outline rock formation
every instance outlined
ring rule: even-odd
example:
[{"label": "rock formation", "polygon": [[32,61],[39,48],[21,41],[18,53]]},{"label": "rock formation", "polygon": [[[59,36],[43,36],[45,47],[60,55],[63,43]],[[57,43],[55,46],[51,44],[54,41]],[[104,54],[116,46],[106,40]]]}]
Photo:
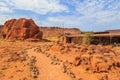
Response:
[{"label": "rock formation", "polygon": [[33,20],[31,19],[19,18],[21,19],[15,20],[17,19],[12,19],[5,22],[3,29],[3,37],[6,39],[19,40],[30,39],[28,38],[37,39],[42,39],[42,37],[43,33],[39,30],[39,27],[35,24]]},{"label": "rock formation", "polygon": [[40,27],[40,30],[44,32],[43,33],[44,35],[42,36],[48,37],[59,36],[65,34],[63,33],[68,33],[72,35],[77,35],[81,34],[81,31],[79,29],[75,28],[68,28],[56,27],[58,26],[54,27],[56,26],[52,26],[50,27]]}]

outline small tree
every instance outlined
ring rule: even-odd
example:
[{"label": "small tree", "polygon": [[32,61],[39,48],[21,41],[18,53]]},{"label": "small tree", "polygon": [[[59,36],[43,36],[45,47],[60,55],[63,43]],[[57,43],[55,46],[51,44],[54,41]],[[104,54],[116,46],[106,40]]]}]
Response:
[{"label": "small tree", "polygon": [[85,32],[83,35],[82,43],[85,44],[90,45],[92,40],[93,32]]}]

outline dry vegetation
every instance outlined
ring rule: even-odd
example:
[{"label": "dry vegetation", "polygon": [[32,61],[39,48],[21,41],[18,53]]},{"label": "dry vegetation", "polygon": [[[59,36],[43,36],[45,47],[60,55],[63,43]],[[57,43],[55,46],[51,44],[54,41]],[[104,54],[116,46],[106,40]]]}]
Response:
[{"label": "dry vegetation", "polygon": [[44,39],[52,41],[56,41],[56,43],[59,39],[59,37],[57,36],[51,36],[49,37],[43,36],[43,40]]}]

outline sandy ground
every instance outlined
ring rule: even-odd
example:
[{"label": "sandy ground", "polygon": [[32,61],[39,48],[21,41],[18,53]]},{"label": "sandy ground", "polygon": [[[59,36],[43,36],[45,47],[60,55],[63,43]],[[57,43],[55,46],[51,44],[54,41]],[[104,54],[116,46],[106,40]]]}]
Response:
[{"label": "sandy ground", "polygon": [[50,58],[46,57],[45,55],[40,53],[34,52],[34,48],[29,50],[28,51],[29,56],[36,56],[36,57],[37,62],[36,63],[37,67],[39,67],[40,74],[38,78],[38,80],[72,80],[70,77],[62,72],[60,65],[51,65],[51,61]]},{"label": "sandy ground", "polygon": [[[115,70],[108,73],[96,73],[94,74],[88,71],[86,71],[80,66],[66,65],[68,69],[67,70],[69,71],[65,72],[64,65],[64,63],[73,62],[75,58],[76,57],[80,55],[76,52],[75,53],[76,48],[70,49],[73,50],[67,53],[62,52],[62,55],[61,52],[58,50],[60,50],[58,46],[55,46],[56,44],[52,42],[40,42],[36,43],[32,42],[12,41],[6,41],[2,40],[1,42],[0,40],[0,80],[119,80],[119,75],[120,77],[118,70],[119,72],[120,68],[116,68],[117,71],[115,71]],[[31,66],[34,67],[38,70],[33,71],[29,70],[32,68],[30,67],[32,57],[36,57],[35,58],[34,66]],[[108,75],[109,77],[109,79],[100,79],[97,77],[105,76],[103,75]],[[114,50],[118,53],[120,53],[120,47],[116,47],[112,49]],[[38,71],[38,74],[34,74],[38,77],[37,78],[31,77],[31,73],[36,72]],[[53,45],[53,47],[50,47],[50,45]],[[48,47],[50,48],[45,48]],[[55,60],[58,59],[60,60]],[[74,76],[75,74],[75,78]]]}]

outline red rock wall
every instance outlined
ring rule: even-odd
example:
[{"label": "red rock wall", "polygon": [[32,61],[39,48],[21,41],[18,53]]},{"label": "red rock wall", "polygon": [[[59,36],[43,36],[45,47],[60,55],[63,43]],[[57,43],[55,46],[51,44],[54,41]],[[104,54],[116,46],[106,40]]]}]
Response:
[{"label": "red rock wall", "polygon": [[3,29],[4,37],[6,39],[15,39],[22,40],[30,38],[38,39],[42,39],[42,35],[43,35],[41,31],[40,31],[38,26],[34,23],[35,22],[31,19],[19,18],[21,19],[15,20],[17,19],[12,19],[5,22]]}]

